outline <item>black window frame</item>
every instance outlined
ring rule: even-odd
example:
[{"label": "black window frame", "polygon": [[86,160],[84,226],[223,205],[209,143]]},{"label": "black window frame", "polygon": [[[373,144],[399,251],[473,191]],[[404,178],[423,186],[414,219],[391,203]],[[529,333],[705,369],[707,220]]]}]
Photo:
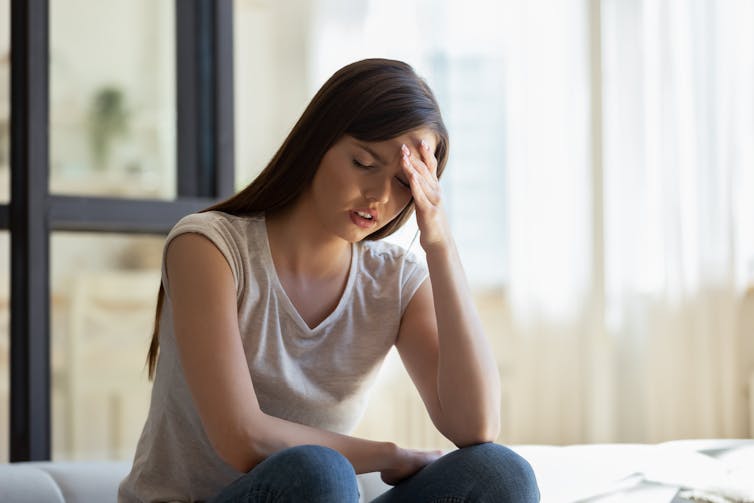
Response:
[{"label": "black window frame", "polygon": [[9,230],[11,243],[10,328],[10,462],[51,460],[50,285],[50,234],[57,231],[139,233],[165,235],[180,217],[233,195],[234,186],[233,47],[233,0],[175,0],[176,30],[176,54],[177,194],[175,200],[126,199],[50,194],[49,186],[49,0],[10,0],[11,38],[11,113],[10,156],[11,196],[9,204],[0,205],[0,229]]}]

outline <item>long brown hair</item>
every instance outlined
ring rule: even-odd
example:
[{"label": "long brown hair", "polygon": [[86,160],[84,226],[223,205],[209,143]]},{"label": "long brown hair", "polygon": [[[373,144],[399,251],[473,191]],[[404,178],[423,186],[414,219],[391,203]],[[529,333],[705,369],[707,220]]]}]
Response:
[{"label": "long brown hair", "polygon": [[[437,102],[429,86],[405,62],[383,59],[367,59],[347,65],[335,73],[318,91],[281,146],[262,172],[245,188],[233,196],[202,211],[218,211],[238,216],[269,212],[287,207],[309,186],[324,155],[330,147],[345,134],[367,142],[388,140],[410,131],[423,127],[433,130],[438,138],[435,154],[438,163],[437,174],[441,175],[447,162],[449,139]],[[153,334],[147,358],[149,378],[153,380],[159,349],[159,324],[165,293],[162,284],[159,289]],[[413,213],[414,205],[412,201],[389,223],[364,239],[376,240],[394,233]]]}]

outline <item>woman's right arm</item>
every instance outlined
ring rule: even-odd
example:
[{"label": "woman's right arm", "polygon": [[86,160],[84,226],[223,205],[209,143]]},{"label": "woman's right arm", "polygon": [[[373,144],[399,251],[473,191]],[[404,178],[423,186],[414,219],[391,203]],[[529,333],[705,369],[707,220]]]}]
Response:
[{"label": "woman's right arm", "polygon": [[438,457],[439,453],[434,453],[402,449],[389,442],[379,442],[356,438],[283,420],[266,414],[260,409],[247,364],[238,325],[235,282],[230,267],[220,251],[206,237],[188,232],[173,239],[168,247],[166,264],[169,281],[169,296],[172,304],[175,335],[183,371],[207,436],[221,459],[240,472],[246,472],[275,452],[290,447],[309,444],[326,446],[338,451],[351,461],[356,473],[381,471],[386,482],[393,483],[411,475]]}]

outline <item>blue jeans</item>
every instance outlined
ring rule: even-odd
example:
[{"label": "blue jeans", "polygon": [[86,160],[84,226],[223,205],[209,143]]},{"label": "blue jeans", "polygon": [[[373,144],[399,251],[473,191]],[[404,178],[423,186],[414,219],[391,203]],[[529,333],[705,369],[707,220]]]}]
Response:
[{"label": "blue jeans", "polygon": [[[528,462],[508,448],[496,444],[488,443],[463,448],[447,454],[377,498],[373,503],[526,503],[539,501],[539,492],[534,474]],[[356,503],[359,499],[358,486],[353,468],[348,460],[338,452],[325,447],[308,445],[286,449],[271,456],[227,487],[208,503],[300,503]]]}]

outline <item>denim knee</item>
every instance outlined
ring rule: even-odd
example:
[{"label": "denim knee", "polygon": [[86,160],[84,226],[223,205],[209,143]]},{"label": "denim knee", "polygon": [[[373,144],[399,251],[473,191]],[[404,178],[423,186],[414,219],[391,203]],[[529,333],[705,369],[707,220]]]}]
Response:
[{"label": "denim knee", "polygon": [[459,467],[463,467],[470,472],[466,474],[474,480],[479,491],[479,498],[474,501],[537,502],[541,499],[534,472],[530,464],[522,457],[510,449],[501,445],[492,443],[486,443],[463,448],[456,452],[460,458]]},{"label": "denim knee", "polygon": [[359,494],[355,471],[351,464],[342,454],[328,447],[313,445],[305,445],[287,449],[276,454],[280,458],[279,461],[290,467],[295,467],[296,475],[290,480],[291,484],[307,492],[308,501],[358,501]]},{"label": "denim knee", "polygon": [[349,461],[337,451],[321,446],[308,445],[290,448],[275,453],[260,463],[250,471],[225,488],[209,502],[212,503],[249,503],[273,501],[280,503],[297,503],[303,501],[314,503],[328,503],[335,502],[354,503],[358,501],[359,495],[355,472]]}]

